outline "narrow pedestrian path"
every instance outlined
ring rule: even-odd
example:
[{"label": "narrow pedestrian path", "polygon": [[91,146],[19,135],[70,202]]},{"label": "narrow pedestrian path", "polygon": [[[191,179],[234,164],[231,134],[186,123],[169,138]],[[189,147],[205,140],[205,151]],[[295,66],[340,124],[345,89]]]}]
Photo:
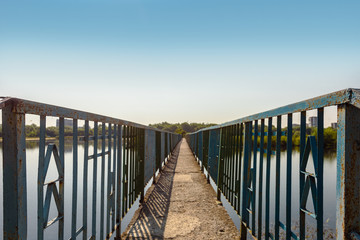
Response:
[{"label": "narrow pedestrian path", "polygon": [[185,139],[184,138],[177,147],[162,172],[156,183],[149,190],[145,198],[145,202],[135,215],[123,235],[123,239],[229,239],[233,239],[238,238],[239,234],[237,229],[228,215],[226,211],[216,200],[216,193],[207,182],[205,177],[195,159]]}]

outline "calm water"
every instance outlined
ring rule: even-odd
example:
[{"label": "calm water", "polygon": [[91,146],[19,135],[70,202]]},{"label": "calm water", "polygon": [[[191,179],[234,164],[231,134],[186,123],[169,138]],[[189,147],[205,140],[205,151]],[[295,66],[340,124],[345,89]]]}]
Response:
[{"label": "calm water", "polygon": [[[324,155],[324,229],[325,239],[335,239],[336,219],[336,151],[327,151]],[[291,208],[292,222],[292,230],[296,233],[298,233],[299,223],[299,190],[299,171],[300,153],[294,148],[292,155],[292,204]],[[286,151],[283,152],[281,152],[280,185],[280,221],[286,225]],[[271,161],[270,195],[270,231],[274,233],[273,229],[275,217],[275,167],[276,161],[275,156],[272,156]],[[307,238],[312,239],[316,239],[316,222],[312,217],[306,216],[306,220]],[[222,202],[238,229],[240,226],[240,221],[238,216],[226,199],[222,195]],[[266,159],[266,155],[264,155],[263,188],[263,218],[263,227],[264,229],[265,209],[265,193]],[[307,209],[314,212],[314,210],[310,190],[307,203]],[[312,157],[310,156],[306,170],[310,172],[314,172]],[[259,175],[259,154],[257,157],[257,180]],[[256,204],[256,211],[258,211],[258,197],[257,195]],[[216,185],[212,180],[211,183],[216,192]],[[280,227],[280,234],[286,233]],[[259,185],[257,182],[257,190],[259,189]],[[257,226],[257,215],[256,217],[256,228]]]},{"label": "calm water", "polygon": [[[27,181],[28,203],[28,239],[37,239],[37,180],[38,158],[39,151],[37,142],[28,142],[27,147]],[[331,234],[335,231],[336,195],[336,152],[325,154],[324,169],[324,227],[328,238],[331,238]],[[65,145],[65,239],[70,238],[72,193],[72,162],[73,156],[71,143]],[[296,233],[298,224],[299,214],[299,152],[294,151],[292,155],[293,159],[292,170],[292,207],[293,229]],[[82,184],[83,174],[83,166],[84,146],[79,143],[78,154],[79,158],[78,163],[78,203],[77,228],[82,227],[82,194],[83,188]],[[281,199],[280,220],[285,224],[285,212],[286,208],[285,204],[286,178],[286,152],[281,152],[281,172],[280,176],[281,180]],[[274,199],[275,191],[274,185],[275,179],[274,168],[275,170],[275,156],[271,160],[271,167],[272,171],[271,178],[271,187],[270,191],[271,195],[271,205],[270,214],[272,221],[274,218],[274,213],[275,203]],[[90,180],[88,188],[88,224],[91,229],[92,184]],[[101,158],[98,158],[98,167],[97,206],[98,220],[100,209],[100,182]],[[57,171],[53,159],[49,167],[46,182],[57,179]],[[45,239],[56,239],[57,229],[57,223],[45,230]],[[223,204],[238,227],[239,227],[239,218],[223,197]],[[2,232],[3,211],[2,180],[0,186],[0,232]],[[122,230],[126,227],[138,205],[138,201],[124,219],[122,223]],[[313,228],[317,223],[310,217],[306,217],[306,222],[310,233],[315,230]],[[49,220],[55,217],[57,212],[54,200],[52,200],[49,218]],[[93,172],[93,160],[89,160],[88,178],[92,180]],[[2,177],[2,144],[0,144],[0,174]],[[313,210],[311,195],[309,195],[307,209]],[[89,155],[93,154],[93,147],[89,147]],[[265,175],[266,160],[264,157],[264,179]],[[105,190],[106,192],[107,180],[105,177]],[[97,234],[99,234],[99,224],[97,224]],[[312,166],[306,170],[313,171]],[[265,194],[265,182],[264,184],[263,194]],[[309,160],[310,166],[312,163],[311,158]],[[101,146],[101,140],[98,145]],[[105,169],[108,169],[106,163]],[[211,184],[215,187],[214,183]]]},{"label": "calm water", "polygon": [[[27,142],[27,156],[26,154],[27,168],[28,218],[28,239],[37,239],[37,182],[38,162],[39,150],[37,142]],[[64,226],[65,230],[64,238],[69,240],[71,231],[72,183],[73,157],[72,144],[70,142],[65,144],[65,194],[65,222]],[[83,185],[84,145],[79,143],[78,152],[78,174],[77,229],[78,229],[83,225],[82,220]],[[100,230],[99,221],[101,184],[100,186],[101,168],[101,157],[98,158],[97,175],[97,179],[98,183],[97,188],[97,237],[99,236]],[[88,187],[88,236],[90,236],[91,231],[92,211],[91,213],[92,201],[92,181],[89,180]],[[56,166],[52,157],[45,182],[57,179],[58,177]],[[0,187],[0,237],[2,240],[3,224],[3,190],[3,183],[1,180]],[[122,230],[125,229],[139,205],[138,199],[125,217],[122,222]],[[57,239],[58,224],[56,223],[45,230],[45,239]],[[49,221],[57,216],[56,204],[52,198],[49,216]],[[89,160],[88,167],[88,179],[92,179],[93,173],[93,160]],[[0,174],[2,177],[2,144],[0,144]],[[107,175],[105,175],[105,194],[107,187]],[[93,145],[89,149],[89,155],[93,154]],[[101,152],[101,141],[99,141],[99,146],[98,153]],[[105,213],[106,211],[106,197],[105,199]],[[106,215],[104,215],[105,222],[106,224]],[[151,183],[150,181],[146,189],[147,189]],[[107,160],[105,168],[107,170]],[[44,196],[46,190],[44,187]],[[78,235],[80,239],[82,234]]]}]

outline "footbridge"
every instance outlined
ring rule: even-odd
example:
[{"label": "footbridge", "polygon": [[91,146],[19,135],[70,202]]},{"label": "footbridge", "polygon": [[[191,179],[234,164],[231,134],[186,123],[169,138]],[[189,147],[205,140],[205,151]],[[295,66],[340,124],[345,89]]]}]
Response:
[{"label": "footbridge", "polygon": [[[0,226],[3,239],[225,239],[360,239],[360,89],[346,89],[225,123],[182,136],[129,121],[62,107],[15,98],[7,97],[0,100],[2,132],[2,146]],[[330,111],[336,111],[336,124],[332,125],[337,134],[334,153],[336,172],[328,171],[327,156],[327,121],[326,114]],[[24,122],[29,118],[37,120],[39,138],[30,142],[26,137],[27,129]],[[324,208],[330,201],[334,201],[334,219],[329,219]],[[53,126],[56,121],[56,137],[50,138],[49,126]],[[327,191],[333,187],[336,193],[332,199],[328,199]],[[332,220],[335,229],[329,233],[326,228]],[[305,120],[311,116],[311,127]]]}]

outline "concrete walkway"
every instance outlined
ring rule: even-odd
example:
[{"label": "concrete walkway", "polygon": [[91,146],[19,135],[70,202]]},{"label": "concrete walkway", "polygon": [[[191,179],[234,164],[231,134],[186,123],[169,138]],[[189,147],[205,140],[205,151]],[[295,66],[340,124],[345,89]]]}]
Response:
[{"label": "concrete walkway", "polygon": [[157,181],[149,190],[145,198],[145,203],[137,212],[122,237],[128,239],[236,239],[239,235],[238,231],[224,208],[216,202],[216,193],[206,181],[205,175],[201,173],[200,169],[186,141],[183,139],[166,165]]}]

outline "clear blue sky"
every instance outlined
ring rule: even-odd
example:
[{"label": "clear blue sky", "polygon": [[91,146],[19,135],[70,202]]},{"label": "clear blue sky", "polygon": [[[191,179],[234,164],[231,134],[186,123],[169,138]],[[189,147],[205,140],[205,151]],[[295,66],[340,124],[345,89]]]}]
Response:
[{"label": "clear blue sky", "polygon": [[0,96],[11,96],[88,111],[147,124],[161,121],[178,122],[223,122],[334,91],[350,87],[360,87],[360,1],[252,1],[172,0],[60,1],[16,1],[0,0]]}]

